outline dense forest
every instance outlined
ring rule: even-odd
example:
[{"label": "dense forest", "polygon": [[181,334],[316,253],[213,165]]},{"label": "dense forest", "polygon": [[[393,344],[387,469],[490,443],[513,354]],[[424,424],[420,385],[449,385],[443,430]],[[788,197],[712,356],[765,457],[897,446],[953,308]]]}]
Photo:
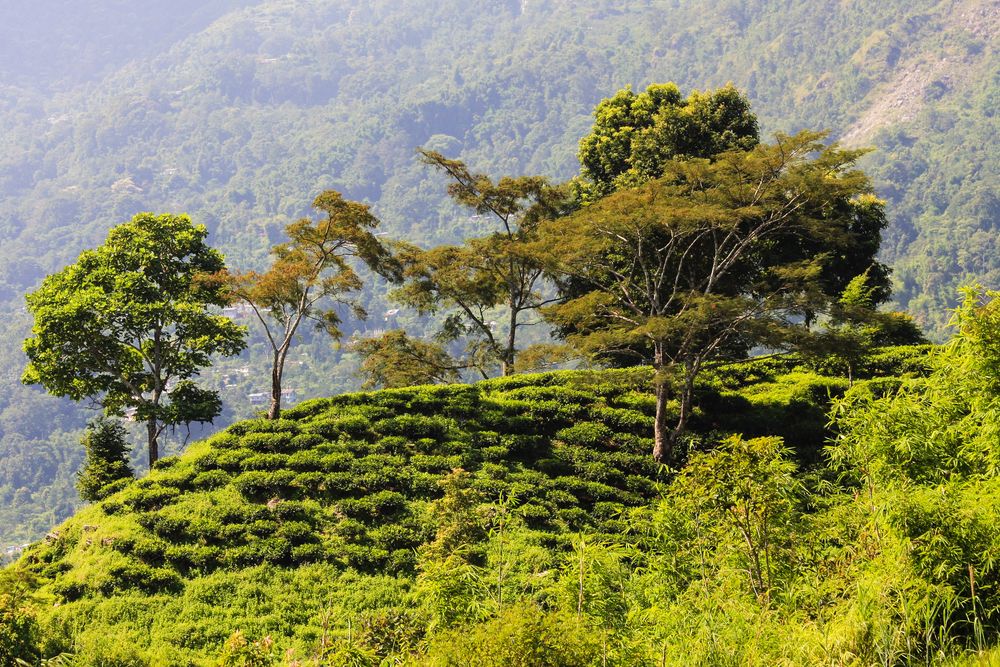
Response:
[{"label": "dense forest", "polygon": [[[82,456],[77,440],[89,413],[18,384],[24,360],[17,345],[29,332],[22,295],[140,210],[187,212],[210,229],[211,241],[236,267],[259,268],[286,224],[307,213],[314,195],[329,188],[373,205],[387,234],[426,246],[479,234],[480,219],[448,201],[443,176],[420,163],[417,146],[455,156],[490,174],[541,174],[559,181],[578,173],[577,143],[591,125],[594,105],[628,83],[638,92],[654,81],[676,81],[684,91],[733,83],[750,97],[765,139],[775,130],[827,129],[850,144],[876,147],[863,161],[890,216],[881,258],[893,267],[894,299],[936,340],[943,340],[957,285],[971,277],[995,284],[996,163],[996,7],[990,2],[842,3],[637,2],[633,3],[494,2],[474,5],[455,2],[335,2],[81,3],[11,3],[3,8],[0,101],[0,295],[4,314],[0,403],[0,545],[35,539],[79,503],[71,487]],[[288,385],[299,399],[360,387],[357,355],[307,331],[290,362]],[[260,409],[247,396],[266,391],[267,343],[256,331],[244,356],[206,371],[225,396],[222,425]],[[403,327],[418,336],[430,334],[435,324],[387,299],[389,287],[368,280],[360,298],[372,317],[343,322],[347,335]],[[166,446],[175,452],[186,438],[181,431]]]}]

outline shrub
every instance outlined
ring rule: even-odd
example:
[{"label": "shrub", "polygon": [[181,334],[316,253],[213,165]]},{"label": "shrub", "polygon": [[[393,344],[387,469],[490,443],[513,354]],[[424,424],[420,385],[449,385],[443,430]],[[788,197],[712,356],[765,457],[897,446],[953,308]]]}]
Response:
[{"label": "shrub", "polygon": [[367,526],[359,521],[354,519],[347,518],[341,520],[334,526],[334,530],[337,535],[346,539],[354,541],[358,541],[366,537],[368,530]]},{"label": "shrub", "polygon": [[258,549],[256,544],[252,544],[227,548],[222,555],[221,563],[224,567],[231,568],[244,568],[259,565],[263,562],[263,555]]},{"label": "shrub", "polygon": [[300,427],[298,422],[290,419],[280,419],[272,420],[260,418],[247,420],[234,424],[227,429],[227,432],[239,436],[245,436],[249,434],[295,434],[299,432]]},{"label": "shrub", "polygon": [[292,481],[292,486],[303,491],[308,495],[312,495],[316,493],[323,487],[326,476],[323,472],[313,471],[315,472],[306,472],[297,474]]},{"label": "shrub", "polygon": [[408,465],[415,470],[419,471],[428,472],[445,473],[457,467],[462,467],[463,461],[462,457],[458,456],[447,456],[437,455],[417,454],[410,458]]},{"label": "shrub", "polygon": [[315,537],[313,528],[310,524],[303,521],[291,521],[280,524],[277,528],[274,535],[287,539],[293,544],[300,544],[307,541],[312,541]]},{"label": "shrub", "polygon": [[484,495],[491,498],[497,498],[503,494],[507,494],[511,485],[502,479],[482,476],[477,474],[474,478],[472,484],[473,488]]},{"label": "shrub", "polygon": [[112,566],[108,569],[106,578],[97,585],[96,590],[103,595],[110,595],[116,592],[132,589],[136,589],[150,593],[165,591],[175,591],[182,587],[182,580],[176,572],[170,569],[159,567],[150,567],[138,562],[133,561]]},{"label": "shrub", "polygon": [[0,665],[16,665],[18,659],[34,662],[39,652],[40,634],[34,611],[29,605],[21,585],[12,579],[0,579]]},{"label": "shrub", "polygon": [[328,440],[335,441],[345,435],[357,439],[367,439],[372,436],[372,427],[368,418],[361,415],[349,415],[330,418],[320,419],[309,424],[308,428],[309,432],[319,435]]},{"label": "shrub", "polygon": [[286,463],[288,468],[301,472],[310,472],[324,469],[324,456],[318,452],[310,449],[296,452],[288,457]]},{"label": "shrub", "polygon": [[197,570],[205,571],[213,569],[219,564],[222,551],[217,547],[205,545],[192,545],[180,544],[167,547],[165,557],[172,565],[184,571]]},{"label": "shrub", "polygon": [[520,457],[525,458],[535,456],[550,450],[550,439],[542,435],[531,435],[523,434],[521,435],[505,435],[501,437],[501,444],[509,449],[509,457]]},{"label": "shrub", "polygon": [[510,667],[584,667],[600,663],[601,643],[599,636],[573,615],[557,612],[543,613],[536,605],[523,603],[486,622],[440,633],[431,640],[428,655],[431,664],[470,667],[489,667],[495,665]]},{"label": "shrub", "polygon": [[131,485],[113,498],[121,505],[137,512],[153,510],[166,506],[180,495],[179,489],[168,487],[137,484]]},{"label": "shrub", "polygon": [[197,474],[192,481],[192,485],[197,489],[206,490],[221,488],[230,482],[231,476],[223,470],[208,470]]},{"label": "shrub", "polygon": [[545,426],[550,428],[572,423],[585,413],[585,407],[575,404],[565,404],[559,401],[550,400],[525,402],[527,408],[525,416],[538,426]]},{"label": "shrub", "polygon": [[598,407],[590,411],[591,419],[601,422],[616,432],[626,432],[638,435],[643,435],[653,432],[654,420],[652,416],[648,416],[637,410],[624,408]]},{"label": "shrub", "polygon": [[131,481],[134,475],[128,460],[128,453],[131,447],[126,440],[126,432],[121,423],[102,417],[91,422],[88,426],[82,441],[86,451],[84,467],[79,471],[76,485],[81,497],[85,500],[94,501],[101,500],[115,491],[108,486],[122,480]]},{"label": "shrub", "polygon": [[335,497],[341,497],[349,494],[356,489],[356,481],[353,475],[349,472],[345,472],[327,473],[323,480],[321,489],[327,493]]},{"label": "shrub", "polygon": [[379,433],[385,435],[391,435],[404,436],[410,439],[426,438],[443,439],[451,427],[451,423],[444,417],[429,417],[421,415],[401,414],[394,417],[377,421],[373,424],[373,428]]},{"label": "shrub", "polygon": [[646,392],[641,392],[633,391],[621,395],[616,398],[613,403],[614,407],[627,408],[641,413],[650,416],[654,415],[656,405],[654,396]]},{"label": "shrub", "polygon": [[274,564],[287,564],[291,561],[292,547],[292,543],[287,539],[283,537],[271,537],[257,542],[252,542],[250,545],[255,547],[261,558],[262,562]]},{"label": "shrub", "polygon": [[552,401],[576,408],[593,402],[593,394],[575,389],[562,385],[553,385],[549,386],[526,386],[517,388],[505,393],[504,396],[509,399],[533,402]]},{"label": "shrub", "polygon": [[583,422],[560,430],[555,434],[556,438],[569,444],[595,448],[608,446],[612,437],[612,431],[605,425],[593,422]]},{"label": "shrub", "polygon": [[574,495],[564,490],[558,489],[550,489],[546,491],[545,496],[546,500],[557,505],[572,506],[576,504],[577,500]]},{"label": "shrub", "polygon": [[377,518],[384,519],[389,518],[404,509],[406,504],[406,498],[400,493],[392,491],[380,491],[363,497],[359,499],[349,499],[341,501],[339,505],[344,514],[350,517],[372,520]]},{"label": "shrub", "polygon": [[241,468],[244,470],[276,470],[287,467],[288,459],[288,455],[282,454],[256,454],[245,458],[241,462]]},{"label": "shrub", "polygon": [[[279,520],[284,521],[293,521],[310,519],[313,513],[309,505],[305,503],[297,501],[283,501],[276,504],[270,510],[273,516]],[[315,506],[315,501],[310,504]]]},{"label": "shrub", "polygon": [[351,443],[351,449],[358,456],[363,456],[369,453],[394,454],[408,454],[414,447],[410,439],[403,436],[394,436],[382,437],[372,444],[362,443]]},{"label": "shrub", "polygon": [[256,452],[268,452],[273,453],[284,452],[292,448],[292,434],[285,432],[250,432],[242,437],[242,442],[243,446]]},{"label": "shrub", "polygon": [[212,437],[209,442],[214,450],[223,450],[236,449],[241,447],[241,439],[236,433],[230,432],[222,432]]},{"label": "shrub", "polygon": [[241,494],[252,499],[270,496],[286,494],[290,489],[295,476],[295,472],[288,470],[278,470],[276,471],[252,471],[244,472],[233,480],[233,484]]},{"label": "shrub", "polygon": [[121,478],[102,487],[100,491],[105,498],[109,497],[129,487],[134,480],[133,478]]},{"label": "shrub", "polygon": [[422,536],[412,528],[394,523],[380,526],[369,531],[369,537],[376,546],[390,551],[398,549],[414,549],[423,542]]},{"label": "shrub", "polygon": [[176,466],[180,461],[180,457],[176,456],[167,456],[158,459],[154,464],[152,469],[157,471],[170,469]]},{"label": "shrub", "polygon": [[197,473],[194,469],[186,466],[174,466],[167,472],[158,474],[155,481],[164,486],[173,487],[181,491],[189,490]]},{"label": "shrub", "polygon": [[313,433],[303,433],[293,437],[289,446],[290,450],[302,451],[311,449],[320,446],[326,442],[326,439],[321,435]]},{"label": "shrub", "polygon": [[151,519],[149,528],[159,536],[169,538],[178,538],[183,536],[189,524],[189,519],[186,517],[173,516],[156,513],[151,515]]},{"label": "shrub", "polygon": [[506,460],[510,453],[508,448],[499,444],[498,446],[484,447],[477,452],[481,460],[493,462],[501,462]]},{"label": "shrub", "polygon": [[326,551],[322,545],[317,543],[305,543],[294,546],[291,553],[291,558],[294,563],[300,563],[317,562],[325,560],[326,556]]},{"label": "shrub", "polygon": [[248,448],[241,448],[239,449],[227,450],[218,455],[216,459],[217,464],[220,469],[230,472],[238,472],[241,468],[243,459],[256,454]]},{"label": "shrub", "polygon": [[417,559],[416,552],[413,548],[404,548],[392,551],[385,560],[384,567],[386,572],[395,574],[402,573],[412,573],[416,568]]},{"label": "shrub", "polygon": [[355,459],[351,454],[344,452],[339,453],[333,453],[322,457],[322,469],[331,472],[344,472],[349,470]]},{"label": "shrub", "polygon": [[625,488],[629,491],[643,496],[649,498],[655,497],[659,493],[660,489],[655,481],[646,477],[634,475],[630,475],[625,478]]},{"label": "shrub", "polygon": [[209,451],[190,460],[192,467],[196,472],[203,472],[216,469],[218,468],[218,452],[213,451]]},{"label": "shrub", "polygon": [[277,522],[269,519],[258,519],[249,523],[245,527],[245,532],[250,535],[257,537],[267,537],[274,534],[278,527]]},{"label": "shrub", "polygon": [[424,498],[435,497],[440,494],[440,489],[438,483],[440,477],[436,474],[418,471],[413,474],[410,480],[410,490],[413,495],[417,497]]},{"label": "shrub", "polygon": [[537,526],[545,524],[552,520],[553,514],[552,509],[541,504],[537,503],[529,502],[517,508],[516,512],[531,526]]},{"label": "shrub", "polygon": [[277,664],[280,657],[278,650],[269,636],[257,641],[248,640],[238,629],[224,644],[216,664],[220,667],[270,667]]}]

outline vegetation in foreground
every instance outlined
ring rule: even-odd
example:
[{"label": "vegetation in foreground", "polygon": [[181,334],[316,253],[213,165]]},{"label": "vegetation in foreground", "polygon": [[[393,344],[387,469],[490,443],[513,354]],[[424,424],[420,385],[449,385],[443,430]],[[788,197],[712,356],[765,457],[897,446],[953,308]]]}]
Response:
[{"label": "vegetation in foreground", "polygon": [[910,664],[973,658],[990,647],[1000,602],[993,562],[999,544],[995,392],[1000,379],[1000,304],[970,299],[958,315],[961,332],[947,348],[901,347],[872,354],[855,370],[855,383],[795,356],[756,360],[716,369],[701,382],[686,464],[674,474],[648,457],[654,402],[647,369],[512,376],[468,386],[415,387],[311,401],[286,411],[284,419],[241,422],[81,512],[5,572],[1,640],[32,662],[44,655],[77,664],[376,665]]}]

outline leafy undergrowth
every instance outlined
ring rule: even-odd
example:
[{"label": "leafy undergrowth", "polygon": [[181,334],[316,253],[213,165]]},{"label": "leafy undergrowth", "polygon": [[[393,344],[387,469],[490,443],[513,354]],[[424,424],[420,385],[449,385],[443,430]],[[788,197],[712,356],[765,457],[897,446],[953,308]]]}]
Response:
[{"label": "leafy undergrowth", "polygon": [[[151,474],[79,513],[26,552],[18,567],[29,577],[38,603],[42,654],[72,653],[81,664],[212,664],[221,651],[245,656],[257,651],[277,661],[288,648],[300,656],[342,656],[367,651],[352,664],[373,664],[392,655],[445,656],[470,637],[450,630],[472,620],[508,619],[505,632],[535,637],[579,626],[581,609],[563,616],[535,613],[572,588],[572,557],[588,545],[642,545],[640,516],[662,496],[674,473],[651,460],[653,400],[648,369],[525,374],[468,385],[430,386],[345,395],[306,402],[286,411],[281,421],[245,420],[173,458],[161,460]],[[828,404],[848,390],[847,380],[805,369],[795,358],[781,357],[726,366],[706,377],[688,450],[696,456],[737,431],[749,437],[779,435],[799,465],[811,466],[827,438]],[[923,374],[924,347],[873,356],[869,375]],[[584,665],[605,645],[582,640],[575,650]],[[900,384],[900,378],[871,380],[875,394]]]}]

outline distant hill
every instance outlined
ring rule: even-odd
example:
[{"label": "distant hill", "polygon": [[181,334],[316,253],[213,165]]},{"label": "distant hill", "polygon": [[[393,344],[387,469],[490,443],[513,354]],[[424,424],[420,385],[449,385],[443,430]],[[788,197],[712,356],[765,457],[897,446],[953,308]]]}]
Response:
[{"label": "distant hill", "polygon": [[[623,86],[673,80],[685,90],[734,83],[748,93],[765,133],[828,127],[833,137],[878,149],[864,161],[891,213],[884,256],[895,268],[896,300],[940,339],[957,284],[975,278],[995,287],[1000,282],[997,183],[1000,77],[996,54],[1000,8],[990,0],[853,2],[755,2],[498,0],[470,3],[453,0],[333,0],[64,2],[6,3],[0,16],[0,367],[0,546],[36,537],[76,505],[71,483],[81,455],[75,442],[86,413],[17,385],[23,359],[17,347],[28,331],[21,294],[102,238],[108,228],[141,210],[185,211],[210,227],[212,242],[240,267],[259,263],[285,223],[307,212],[312,196],[327,187],[373,204],[390,234],[426,245],[476,233],[481,222],[445,202],[441,179],[418,164],[413,150],[421,145],[455,155],[492,174],[541,173],[560,180],[577,173],[576,142],[588,130],[593,105]],[[302,347],[289,379],[303,399],[357,387],[352,356],[318,338]],[[260,349],[251,348],[247,357],[212,372],[211,381],[226,389],[227,421],[252,414],[246,397],[261,385]],[[392,307],[381,284],[371,284],[364,295],[373,321],[348,323],[348,330],[404,325],[419,335],[426,323],[407,313],[388,323],[380,315]]]}]

